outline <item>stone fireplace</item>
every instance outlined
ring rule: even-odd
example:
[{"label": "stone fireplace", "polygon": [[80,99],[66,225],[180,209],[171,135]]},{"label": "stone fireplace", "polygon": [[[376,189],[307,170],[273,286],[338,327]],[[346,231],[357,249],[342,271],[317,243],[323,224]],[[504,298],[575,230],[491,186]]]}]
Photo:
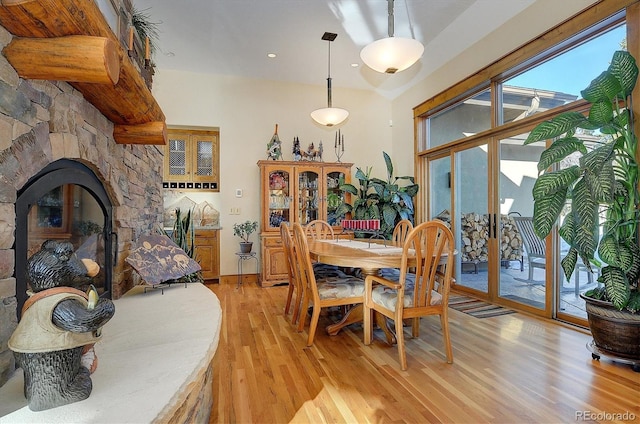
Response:
[{"label": "stone fireplace", "polygon": [[[24,273],[16,269],[25,259],[19,251],[29,250],[24,231],[17,224],[27,222],[28,213],[17,203],[18,197],[43,171],[56,167],[67,160],[88,172],[88,176],[98,181],[110,205],[101,225],[103,233],[113,234],[111,241],[103,241],[106,250],[113,249],[105,260],[109,269],[110,287],[104,286],[104,294],[117,299],[137,283],[137,277],[124,260],[140,235],[155,232],[161,225],[163,216],[162,179],[162,148],[157,146],[116,144],[113,135],[113,124],[69,84],[63,82],[21,79],[4,57],[0,55],[0,387],[14,371],[13,353],[7,348],[7,342],[17,323],[19,299],[24,297],[24,288],[18,281]],[[13,36],[0,26],[0,48],[4,48]],[[86,185],[76,180],[63,180],[61,187],[79,185]],[[53,228],[58,226],[54,213],[49,215],[49,223]]]}]

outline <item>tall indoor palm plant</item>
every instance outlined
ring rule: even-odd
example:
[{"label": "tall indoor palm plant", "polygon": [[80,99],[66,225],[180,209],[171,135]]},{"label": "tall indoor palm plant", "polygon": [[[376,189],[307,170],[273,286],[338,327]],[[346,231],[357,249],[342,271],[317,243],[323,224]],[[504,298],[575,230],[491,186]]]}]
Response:
[{"label": "tall indoor palm plant", "polygon": [[[524,144],[553,139],[553,143],[542,153],[538,166],[540,176],[533,187],[534,207],[534,228],[539,237],[546,238],[564,207],[568,212],[558,232],[571,248],[562,262],[562,268],[568,280],[571,276],[579,258],[591,271],[591,264],[602,265],[599,281],[604,287],[587,292],[585,296],[610,301],[616,309],[637,313],[640,309],[640,295],[638,291],[638,279],[640,272],[640,249],[638,245],[638,222],[640,201],[638,187],[637,139],[634,130],[631,93],[636,84],[638,69],[635,59],[627,51],[616,51],[607,70],[600,74],[581,94],[591,105],[587,116],[577,112],[566,112],[538,125],[529,135]],[[579,152],[579,163],[564,169],[547,170],[575,152]],[[591,134],[590,141],[583,137],[584,133]],[[593,142],[593,135],[599,136],[599,141]],[[592,143],[593,149],[587,148]]]}]

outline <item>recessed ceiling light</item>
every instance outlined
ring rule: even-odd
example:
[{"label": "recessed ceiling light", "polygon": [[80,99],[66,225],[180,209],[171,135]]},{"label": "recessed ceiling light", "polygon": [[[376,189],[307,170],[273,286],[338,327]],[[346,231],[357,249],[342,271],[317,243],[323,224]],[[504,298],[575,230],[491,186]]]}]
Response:
[{"label": "recessed ceiling light", "polygon": [[357,63],[353,63],[352,62],[351,67],[355,68],[359,67],[359,64]]},{"label": "recessed ceiling light", "polygon": [[266,55],[270,58],[275,58],[277,55],[274,53],[269,53]]}]

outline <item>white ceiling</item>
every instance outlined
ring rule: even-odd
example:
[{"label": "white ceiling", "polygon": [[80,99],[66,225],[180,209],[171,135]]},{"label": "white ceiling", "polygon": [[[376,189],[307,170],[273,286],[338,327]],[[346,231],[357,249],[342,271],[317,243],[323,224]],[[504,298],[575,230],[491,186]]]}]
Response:
[{"label": "white ceiling", "polygon": [[[387,0],[135,0],[136,8],[149,15],[151,21],[159,23],[159,50],[153,58],[158,68],[231,75],[270,80],[278,80],[326,86],[328,67],[328,42],[320,39],[325,31],[337,33],[338,37],[331,44],[331,74],[333,87],[346,87],[373,90],[388,98],[393,98],[431,73],[538,0],[395,0],[395,37],[414,37],[425,45],[425,52],[421,60],[406,71],[393,75],[378,74],[365,66],[359,56],[360,50],[368,43],[387,36]],[[271,52],[278,54],[274,60],[266,56]]]}]

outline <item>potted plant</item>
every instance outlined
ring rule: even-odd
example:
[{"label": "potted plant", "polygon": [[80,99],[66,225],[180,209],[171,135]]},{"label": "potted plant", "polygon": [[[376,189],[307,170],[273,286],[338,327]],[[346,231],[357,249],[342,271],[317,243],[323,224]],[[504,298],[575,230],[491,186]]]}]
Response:
[{"label": "potted plant", "polygon": [[[413,199],[418,191],[419,187],[412,176],[393,177],[393,165],[390,157],[387,153],[383,152],[387,173],[387,181],[371,177],[372,168],[367,167],[365,171],[357,167],[355,175],[359,182],[360,187],[358,190],[353,184],[340,184],[340,190],[350,193],[356,197],[352,205],[344,203],[334,212],[338,217],[350,212],[354,219],[379,219],[381,232],[386,238],[390,239],[396,224],[403,219],[409,219],[413,224],[414,208]],[[405,180],[409,184],[399,185]]]},{"label": "potted plant", "polygon": [[237,223],[233,225],[234,235],[240,237],[243,241],[240,242],[241,253],[250,253],[252,249],[252,244],[249,240],[250,235],[257,230],[258,225],[258,221],[251,221],[247,220],[247,221],[241,223]]},{"label": "potted plant", "polygon": [[[567,214],[558,232],[571,248],[560,264],[568,280],[580,259],[591,272],[593,264],[601,267],[598,288],[588,291],[581,297],[585,300],[589,324],[594,339],[596,351],[615,357],[640,360],[640,294],[637,289],[640,272],[640,249],[638,243],[638,223],[640,202],[638,186],[637,140],[634,130],[631,94],[639,75],[635,59],[626,51],[616,51],[607,70],[594,79],[581,95],[591,105],[587,116],[577,112],[566,112],[536,126],[529,135],[524,144],[553,139],[553,143],[542,153],[538,165],[540,175],[533,188],[534,205],[533,222],[535,231],[541,239],[548,235],[563,209]],[[579,163],[562,169],[547,170],[575,152],[579,155]]]}]

